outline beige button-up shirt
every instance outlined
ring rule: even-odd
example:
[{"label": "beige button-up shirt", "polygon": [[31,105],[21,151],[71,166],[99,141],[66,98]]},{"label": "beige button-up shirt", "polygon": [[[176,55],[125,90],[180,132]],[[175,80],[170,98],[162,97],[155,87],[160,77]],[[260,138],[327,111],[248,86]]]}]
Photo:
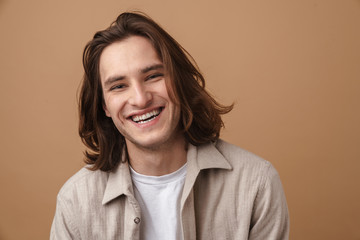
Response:
[{"label": "beige button-up shirt", "polygon": [[[201,239],[206,240],[213,240],[235,239],[239,240],[252,239],[288,239],[289,229],[289,221],[286,201],[280,180],[276,171],[270,163],[242,149],[218,139],[215,144],[208,144],[197,147],[190,144],[187,155],[188,170],[181,199],[181,223],[183,234],[185,240]],[[93,171],[83,168],[66,182],[58,194],[56,211],[52,226],[50,239],[82,239],[86,240],[99,239],[110,240],[114,239],[135,240],[139,239],[139,231],[141,223],[141,210],[137,201],[134,196],[133,186],[127,162],[121,163],[115,172],[108,173],[100,171]]]}]

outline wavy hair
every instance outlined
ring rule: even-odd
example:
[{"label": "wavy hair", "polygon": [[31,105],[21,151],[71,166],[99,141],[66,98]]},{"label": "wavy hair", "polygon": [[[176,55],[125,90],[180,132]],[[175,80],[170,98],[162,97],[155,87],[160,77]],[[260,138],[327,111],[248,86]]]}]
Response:
[{"label": "wavy hair", "polygon": [[[103,107],[104,102],[99,69],[99,61],[103,50],[112,43],[123,40],[131,36],[141,36],[147,38],[152,44],[170,77],[166,79],[167,90],[172,101],[180,107],[181,115],[179,125],[186,140],[192,144],[197,146],[204,143],[215,141],[219,138],[220,130],[224,125],[221,116],[232,110],[233,105],[228,106],[220,105],[205,89],[205,81],[194,60],[186,50],[162,28],[149,17],[142,13],[136,12],[126,12],[119,15],[116,20],[106,29],[96,32],[92,40],[86,44],[83,54],[84,75],[79,96],[79,134],[87,149],[85,153],[85,163],[91,164],[90,170],[113,171],[123,159],[128,159],[125,140],[113,123],[111,118],[106,116]],[[121,158],[124,153],[126,158]]]}]

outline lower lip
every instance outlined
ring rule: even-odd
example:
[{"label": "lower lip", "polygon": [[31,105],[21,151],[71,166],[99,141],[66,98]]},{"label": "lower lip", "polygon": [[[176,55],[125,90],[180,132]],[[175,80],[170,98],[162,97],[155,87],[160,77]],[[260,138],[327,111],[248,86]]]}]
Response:
[{"label": "lower lip", "polygon": [[152,120],[145,123],[137,123],[133,121],[130,119],[131,122],[136,126],[140,128],[146,128],[154,125],[159,121],[160,117],[161,116],[164,109],[162,109],[160,113],[153,119]]}]

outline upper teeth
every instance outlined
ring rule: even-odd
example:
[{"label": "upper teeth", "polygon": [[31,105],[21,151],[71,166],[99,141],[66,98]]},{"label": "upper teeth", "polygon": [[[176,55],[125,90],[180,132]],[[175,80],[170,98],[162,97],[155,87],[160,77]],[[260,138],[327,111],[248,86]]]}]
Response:
[{"label": "upper teeth", "polygon": [[141,115],[134,116],[133,115],[132,120],[137,122],[140,121],[144,120],[159,114],[160,112],[160,110],[158,109],[156,109],[152,111]]}]

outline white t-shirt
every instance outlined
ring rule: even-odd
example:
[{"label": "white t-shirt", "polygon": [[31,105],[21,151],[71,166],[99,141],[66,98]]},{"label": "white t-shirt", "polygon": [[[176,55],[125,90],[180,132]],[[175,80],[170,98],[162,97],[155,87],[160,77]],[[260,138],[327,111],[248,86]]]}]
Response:
[{"label": "white t-shirt", "polygon": [[137,173],[131,168],[131,174],[134,185],[134,189],[135,197],[139,203],[141,208],[141,215],[140,236],[142,240],[179,240],[183,239],[180,220],[180,201],[184,184],[186,173],[186,164],[173,173],[161,176],[148,176]]}]

